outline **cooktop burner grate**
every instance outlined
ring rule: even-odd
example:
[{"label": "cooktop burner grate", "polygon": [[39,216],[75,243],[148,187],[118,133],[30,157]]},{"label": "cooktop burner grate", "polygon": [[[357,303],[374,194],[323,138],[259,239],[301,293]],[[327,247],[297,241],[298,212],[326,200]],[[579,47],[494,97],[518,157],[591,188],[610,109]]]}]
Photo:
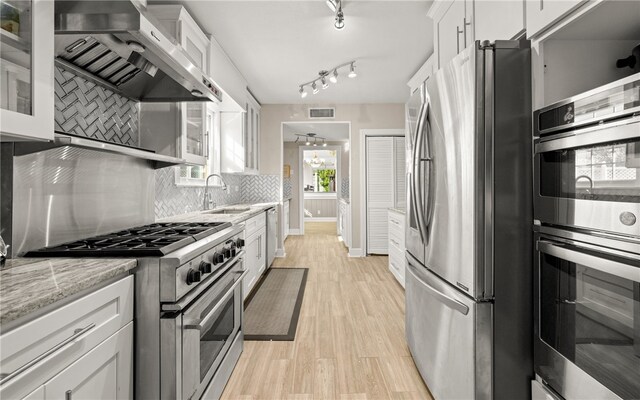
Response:
[{"label": "cooktop burner grate", "polygon": [[133,258],[142,257],[160,257],[231,226],[231,223],[212,222],[210,223],[156,223],[123,230],[99,236],[35,250],[26,253],[24,257],[129,257]]}]

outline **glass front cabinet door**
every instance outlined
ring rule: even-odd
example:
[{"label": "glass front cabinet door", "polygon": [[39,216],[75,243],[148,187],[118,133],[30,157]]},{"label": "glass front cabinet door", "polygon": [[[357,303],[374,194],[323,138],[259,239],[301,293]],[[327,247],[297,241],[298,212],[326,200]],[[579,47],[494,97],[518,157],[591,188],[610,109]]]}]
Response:
[{"label": "glass front cabinet door", "polygon": [[32,139],[41,140],[52,140],[54,131],[54,20],[54,0],[1,0],[0,5],[0,139],[4,141]]}]

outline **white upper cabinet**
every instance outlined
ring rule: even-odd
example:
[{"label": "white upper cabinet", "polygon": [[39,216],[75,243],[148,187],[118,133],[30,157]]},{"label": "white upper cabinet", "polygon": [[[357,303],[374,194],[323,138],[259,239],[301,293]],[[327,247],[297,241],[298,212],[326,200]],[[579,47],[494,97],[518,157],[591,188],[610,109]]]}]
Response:
[{"label": "white upper cabinet", "polygon": [[489,40],[489,41],[513,39],[523,34],[525,27],[525,0],[436,0],[431,7],[427,15],[434,20],[434,44],[435,70],[441,68],[465,48],[469,46],[476,40]]},{"label": "white upper cabinet", "polygon": [[489,41],[514,39],[522,34],[525,28],[525,7],[524,0],[512,0],[508,1],[492,0],[482,0],[480,1],[474,1],[474,22],[475,38],[479,40],[489,40]]},{"label": "white upper cabinet", "polygon": [[564,17],[568,13],[586,0],[526,0],[526,17],[527,37],[531,38],[535,36]]},{"label": "white upper cabinet", "polygon": [[27,139],[44,140],[53,140],[54,128],[54,13],[54,2],[46,0],[2,0],[2,26],[0,30],[0,140],[23,140]]},{"label": "white upper cabinet", "polygon": [[[207,126],[207,102],[184,102],[177,105],[174,125],[179,133],[176,145],[176,156],[185,159],[188,164],[203,166],[207,164],[210,146],[211,134]],[[152,5],[147,8],[176,39],[188,55],[193,63],[205,73],[209,69],[208,62],[209,40],[199,27],[195,21],[181,5]],[[149,110],[155,107],[144,104],[143,109]],[[162,124],[156,127],[162,130]],[[153,121],[148,122],[155,126]]]},{"label": "white upper cabinet", "polygon": [[247,92],[247,98],[245,120],[245,172],[250,173],[258,173],[259,165],[259,146],[260,124],[260,105],[251,93]]},{"label": "white upper cabinet", "polygon": [[221,87],[224,92],[222,101],[220,105],[220,111],[233,111],[240,112],[244,111],[246,94],[247,82],[236,66],[213,36],[210,36],[209,63],[208,75]]},{"label": "white upper cabinet", "polygon": [[466,0],[447,0],[435,2],[428,14],[434,21],[434,36],[435,52],[437,56],[437,67],[441,68],[467,46],[472,40],[471,19],[467,19],[466,10]]},{"label": "white upper cabinet", "polygon": [[245,115],[241,112],[220,112],[220,129],[221,143],[220,147],[221,167],[221,172],[226,173],[243,173],[245,166],[244,124]]},{"label": "white upper cabinet", "polygon": [[208,63],[209,39],[202,31],[196,22],[186,10],[183,6],[173,5],[150,5],[147,8],[163,25],[171,33],[188,55],[193,63],[205,73],[208,71],[209,67]]}]

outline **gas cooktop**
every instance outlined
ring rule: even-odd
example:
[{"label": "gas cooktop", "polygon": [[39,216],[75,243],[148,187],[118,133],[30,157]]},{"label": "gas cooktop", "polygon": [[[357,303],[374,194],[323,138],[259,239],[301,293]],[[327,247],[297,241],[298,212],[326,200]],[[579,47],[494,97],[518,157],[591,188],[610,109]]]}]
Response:
[{"label": "gas cooktop", "polygon": [[156,223],[123,230],[104,235],[31,251],[25,254],[25,257],[129,257],[133,258],[142,257],[160,257],[231,226],[230,222],[212,222],[210,223]]}]

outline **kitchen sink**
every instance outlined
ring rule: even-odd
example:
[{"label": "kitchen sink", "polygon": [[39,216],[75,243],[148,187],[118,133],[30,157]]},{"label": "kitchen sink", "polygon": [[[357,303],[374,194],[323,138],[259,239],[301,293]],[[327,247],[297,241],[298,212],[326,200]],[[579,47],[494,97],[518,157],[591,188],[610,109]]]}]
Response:
[{"label": "kitchen sink", "polygon": [[250,208],[227,208],[223,209],[220,209],[204,212],[204,214],[238,214],[246,212],[250,210]]}]

